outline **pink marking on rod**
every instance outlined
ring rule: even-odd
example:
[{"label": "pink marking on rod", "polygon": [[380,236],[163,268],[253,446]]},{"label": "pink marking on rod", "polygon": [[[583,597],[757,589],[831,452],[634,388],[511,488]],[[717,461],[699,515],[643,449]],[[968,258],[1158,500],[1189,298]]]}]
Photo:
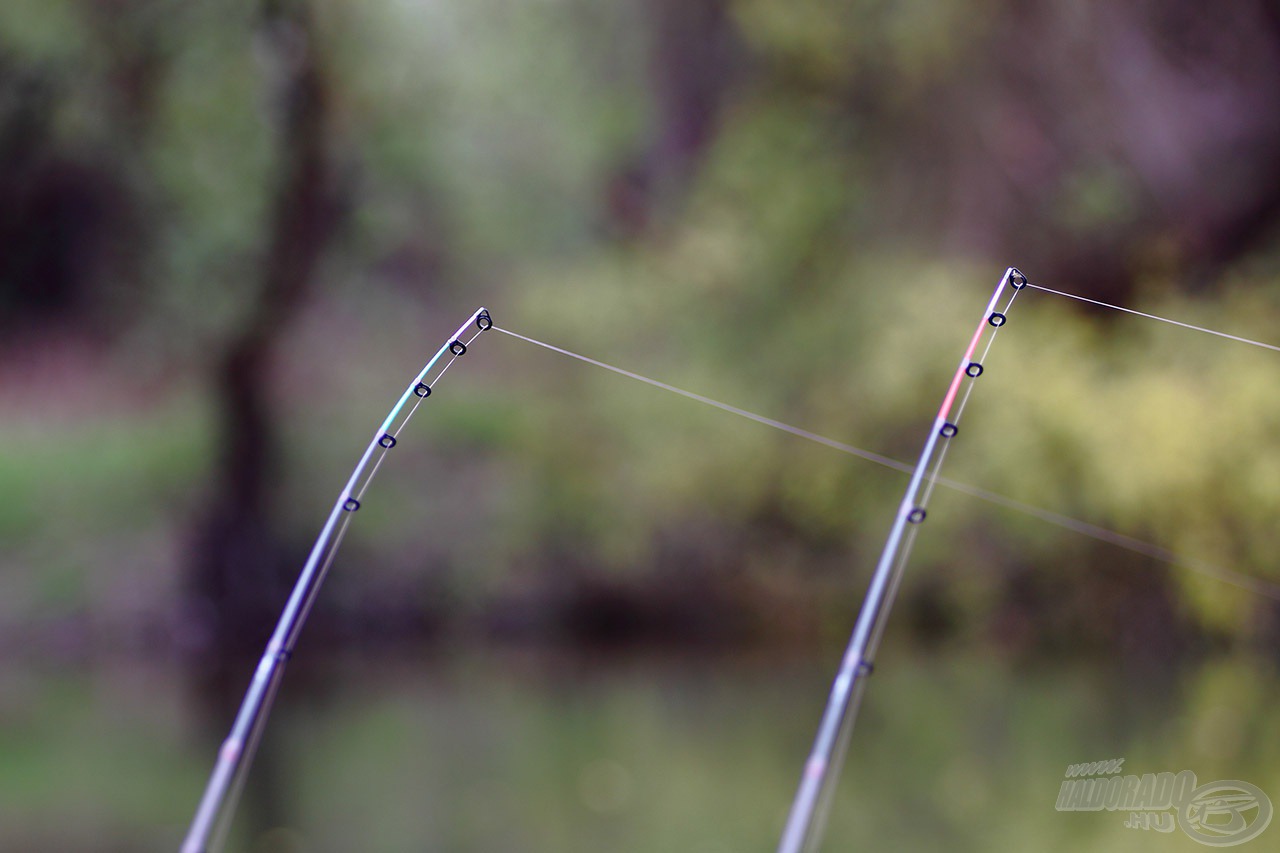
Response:
[{"label": "pink marking on rod", "polygon": [[945,421],[954,402],[968,366],[984,331],[984,326],[987,321],[985,317],[980,323],[957,370],[937,416],[939,420]]},{"label": "pink marking on rod", "polygon": [[236,761],[241,751],[242,743],[237,739],[229,739],[224,742],[221,752],[221,757],[223,761],[230,762]]},{"label": "pink marking on rod", "polygon": [[985,327],[1009,279],[1013,268],[1009,268],[1006,272],[996,289],[980,321],[962,360],[956,371],[949,389],[937,416],[938,421],[945,421],[954,402],[968,366],[984,333]]}]

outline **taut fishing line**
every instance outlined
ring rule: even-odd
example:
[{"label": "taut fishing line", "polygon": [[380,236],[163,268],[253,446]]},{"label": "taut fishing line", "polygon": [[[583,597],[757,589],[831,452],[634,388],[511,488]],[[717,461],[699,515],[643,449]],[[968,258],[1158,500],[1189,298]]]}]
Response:
[{"label": "taut fishing line", "polygon": [[[1261,596],[1280,601],[1280,586],[1206,561],[1181,555],[1144,540],[938,474],[936,465],[928,481],[928,493],[938,486],[1026,515],[1086,537],[1134,552],[1158,561],[1193,571]],[[492,330],[559,354],[670,392],[798,437],[906,474],[912,473],[913,466],[905,462],[785,423],[560,347],[495,325]],[[973,386],[969,385],[962,400],[960,410],[966,405]],[[1029,283],[1027,287],[1043,289]],[[943,454],[950,447],[943,445]]]},{"label": "taut fishing line", "polygon": [[1280,353],[1280,346],[1263,342],[1208,328],[1191,324],[1077,295],[1029,283],[1028,286],[1039,291],[1098,306],[1136,316],[1227,339]]}]

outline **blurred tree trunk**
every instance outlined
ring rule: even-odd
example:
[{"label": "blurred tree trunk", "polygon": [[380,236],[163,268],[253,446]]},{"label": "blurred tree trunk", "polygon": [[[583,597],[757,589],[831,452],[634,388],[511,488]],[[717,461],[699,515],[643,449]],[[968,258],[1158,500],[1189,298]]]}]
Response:
[{"label": "blurred tree trunk", "polygon": [[[280,462],[278,430],[271,414],[269,380],[281,336],[312,290],[316,267],[337,217],[333,175],[327,148],[328,90],[306,0],[264,0],[259,34],[278,126],[279,181],[274,190],[261,278],[244,326],[216,360],[214,386],[218,417],[219,462],[209,504],[196,524],[188,589],[204,664],[197,668],[196,690],[210,737],[221,739],[227,728],[299,566],[278,526],[275,484]],[[276,752],[266,740],[257,756],[243,804],[251,838],[279,824],[286,788],[278,777]]]},{"label": "blurred tree trunk", "polygon": [[739,47],[729,14],[729,0],[645,0],[650,36],[650,67],[655,117],[652,139],[641,163],[633,161],[620,167],[607,183],[604,204],[609,229],[619,236],[632,237],[645,233],[653,218],[667,203],[678,201],[691,178],[699,158],[714,139],[723,102],[735,78]]},{"label": "blurred tree trunk", "polygon": [[658,125],[651,161],[656,177],[667,180],[684,178],[698,157],[713,139],[723,97],[732,82],[734,38],[726,0],[650,0],[648,7],[651,20],[653,49],[652,70]]},{"label": "blurred tree trunk", "polygon": [[270,412],[268,383],[279,339],[311,289],[318,260],[336,218],[332,174],[327,151],[327,88],[306,3],[266,0],[261,31],[279,122],[279,183],[275,189],[262,277],[247,322],[217,360],[215,383],[218,418],[219,465],[208,510],[198,524],[190,588],[198,600],[210,651],[221,657],[259,650],[285,595],[292,566],[277,525],[274,487],[279,461],[278,435]]}]

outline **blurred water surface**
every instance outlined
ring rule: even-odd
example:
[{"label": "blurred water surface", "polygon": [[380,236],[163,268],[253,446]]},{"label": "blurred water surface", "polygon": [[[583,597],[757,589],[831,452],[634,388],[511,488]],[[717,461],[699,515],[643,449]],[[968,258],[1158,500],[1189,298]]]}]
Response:
[{"label": "blurred water surface", "polygon": [[[309,660],[288,677],[228,846],[234,851],[741,851],[773,849],[820,712],[835,661],[789,656],[584,655],[498,651],[452,656],[437,652],[375,661],[351,655],[321,666]],[[1242,658],[1220,658],[1181,668],[1115,669],[1102,665],[1009,662],[976,652],[889,650],[880,662],[851,745],[824,850],[1200,850],[1186,835],[1126,829],[1124,812],[1057,812],[1054,805],[1068,764],[1124,757],[1126,773],[1193,770],[1201,782],[1240,778],[1280,797],[1280,735],[1270,720],[1278,693],[1272,667]],[[0,701],[0,847],[6,850],[175,850],[209,770],[222,727],[198,722],[182,667],[116,660],[56,669],[33,666],[7,670]]]}]

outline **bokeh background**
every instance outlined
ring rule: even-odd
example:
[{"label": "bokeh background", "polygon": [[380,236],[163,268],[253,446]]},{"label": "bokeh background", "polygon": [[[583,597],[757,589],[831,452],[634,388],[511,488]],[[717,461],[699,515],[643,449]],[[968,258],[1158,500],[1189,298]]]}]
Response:
[{"label": "bokeh background", "polygon": [[[1042,284],[1271,342],[1280,338],[1280,16],[1273,3],[849,0],[238,0],[188,5],[142,0],[5,0],[0,11],[0,839],[3,850],[175,850],[268,632],[312,540],[364,444],[420,365],[478,305],[509,328],[873,451],[912,461],[992,286],[1011,263]],[[773,849],[844,643],[904,485],[903,476],[491,332],[443,380],[373,484],[303,635],[229,841],[235,851],[737,851]],[[1190,838],[1122,828],[1123,815],[1054,812],[1066,765],[1123,756],[1127,770],[1245,779],[1280,799],[1276,600],[944,490],[937,494],[901,592],[838,793],[826,850],[1191,850]],[[1009,315],[948,460],[947,475],[1271,583],[1280,583],[1280,356],[1027,290]]]}]

